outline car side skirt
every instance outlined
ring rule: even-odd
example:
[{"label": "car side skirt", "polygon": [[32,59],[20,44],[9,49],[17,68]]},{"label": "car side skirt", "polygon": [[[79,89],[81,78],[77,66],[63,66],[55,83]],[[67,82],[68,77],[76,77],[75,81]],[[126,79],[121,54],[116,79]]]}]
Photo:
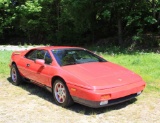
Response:
[{"label": "car side skirt", "polygon": [[109,100],[108,99],[108,103],[103,105],[100,105],[100,101],[93,101],[87,100],[73,96],[72,97],[73,101],[80,104],[93,108],[97,108],[109,106],[124,102],[132,99],[136,97],[137,96],[139,95],[136,93],[134,94],[133,94],[123,97],[115,99]]},{"label": "car side skirt", "polygon": [[22,79],[26,82],[32,83],[38,86],[43,88],[52,93],[52,88],[47,86],[35,81],[25,78]]}]

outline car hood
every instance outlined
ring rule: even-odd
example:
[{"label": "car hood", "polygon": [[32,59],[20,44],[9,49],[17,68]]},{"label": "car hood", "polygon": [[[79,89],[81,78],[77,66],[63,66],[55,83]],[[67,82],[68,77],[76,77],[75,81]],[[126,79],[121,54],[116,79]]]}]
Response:
[{"label": "car hood", "polygon": [[[63,66],[62,69],[63,69],[73,76],[77,78],[83,82],[85,86],[86,85],[89,86],[93,89],[103,89],[112,88],[129,84],[142,80],[141,77],[136,74],[125,68],[110,62],[96,62],[94,63],[77,64],[75,65]],[[80,83],[75,83],[75,82],[73,83],[78,84]]]}]

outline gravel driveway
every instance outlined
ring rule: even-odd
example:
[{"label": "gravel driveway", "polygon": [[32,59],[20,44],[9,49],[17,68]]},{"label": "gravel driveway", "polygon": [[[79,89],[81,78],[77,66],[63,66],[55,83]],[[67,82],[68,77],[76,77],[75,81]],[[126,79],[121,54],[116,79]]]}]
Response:
[{"label": "gravel driveway", "polygon": [[1,82],[0,89],[0,123],[160,123],[160,98],[153,95],[144,93],[134,100],[120,104],[112,106],[99,109],[94,109],[86,107],[82,105],[76,104],[68,108],[63,108],[55,104],[53,100],[52,94],[39,87],[32,84],[26,83],[20,86],[15,86],[10,83],[10,78],[5,79],[0,78],[0,84]]}]

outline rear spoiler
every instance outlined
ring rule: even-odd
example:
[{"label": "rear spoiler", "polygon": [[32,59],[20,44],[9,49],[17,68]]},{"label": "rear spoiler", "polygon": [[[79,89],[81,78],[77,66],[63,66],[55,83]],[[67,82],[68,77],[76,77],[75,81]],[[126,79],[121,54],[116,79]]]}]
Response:
[{"label": "rear spoiler", "polygon": [[28,50],[24,50],[20,51],[14,51],[12,54],[12,56],[17,55],[21,55],[27,51]]},{"label": "rear spoiler", "polygon": [[22,53],[19,51],[15,51],[15,53],[14,51],[12,55],[20,55]]}]

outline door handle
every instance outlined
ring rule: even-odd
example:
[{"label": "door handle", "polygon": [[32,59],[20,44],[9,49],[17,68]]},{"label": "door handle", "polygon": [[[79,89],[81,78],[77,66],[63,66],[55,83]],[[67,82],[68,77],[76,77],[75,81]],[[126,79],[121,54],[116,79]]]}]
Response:
[{"label": "door handle", "polygon": [[29,65],[31,64],[26,64],[27,67],[31,66]]}]

